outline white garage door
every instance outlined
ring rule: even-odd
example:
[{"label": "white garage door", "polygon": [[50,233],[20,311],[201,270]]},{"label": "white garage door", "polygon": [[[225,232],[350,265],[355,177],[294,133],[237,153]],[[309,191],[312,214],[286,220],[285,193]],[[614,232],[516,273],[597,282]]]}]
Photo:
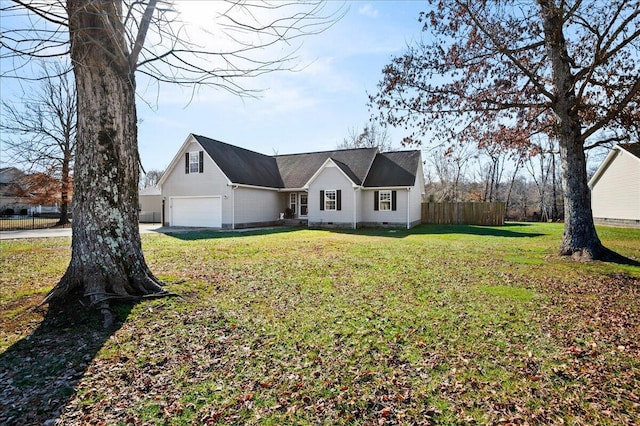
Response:
[{"label": "white garage door", "polygon": [[213,197],[181,197],[171,198],[171,226],[207,227],[218,228],[222,228],[221,199],[220,195]]}]

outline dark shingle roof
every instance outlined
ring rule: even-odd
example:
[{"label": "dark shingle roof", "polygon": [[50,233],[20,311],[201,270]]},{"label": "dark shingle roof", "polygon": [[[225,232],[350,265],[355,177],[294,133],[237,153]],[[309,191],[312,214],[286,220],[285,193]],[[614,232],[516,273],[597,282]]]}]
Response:
[{"label": "dark shingle roof", "polygon": [[420,151],[412,150],[414,151],[406,151],[379,153],[376,157],[364,183],[365,187],[409,186],[414,185],[420,160]]},{"label": "dark shingle roof", "polygon": [[420,151],[408,151],[381,153],[375,148],[363,148],[285,155],[269,156],[202,136],[193,135],[198,142],[232,183],[273,188],[303,188],[329,157],[355,184],[370,187],[410,186],[414,185],[420,159]]},{"label": "dark shingle roof", "polygon": [[199,135],[193,135],[203,148],[231,181],[232,183],[275,188],[283,188],[284,184],[280,175],[276,161],[273,157],[228,144]]},{"label": "dark shingle roof", "polygon": [[640,143],[635,143],[619,144],[619,146],[635,156],[639,158],[640,158]]},{"label": "dark shingle roof", "polygon": [[354,183],[360,185],[364,180],[377,151],[376,147],[356,149],[340,150],[275,156],[279,168],[285,188],[302,188],[323,164],[330,157],[349,177]]}]

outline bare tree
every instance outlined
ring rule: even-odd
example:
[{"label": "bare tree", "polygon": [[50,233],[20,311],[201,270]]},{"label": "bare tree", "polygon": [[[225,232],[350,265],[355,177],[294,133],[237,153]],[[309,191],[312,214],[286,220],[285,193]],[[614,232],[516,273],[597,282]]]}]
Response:
[{"label": "bare tree", "polygon": [[560,210],[558,206],[558,198],[557,171],[556,166],[558,151],[557,145],[553,139],[544,138],[537,142],[538,147],[535,154],[527,159],[525,165],[532,179],[538,194],[539,213],[538,218],[543,221],[552,220],[557,220],[560,216]]},{"label": "bare tree", "polygon": [[502,181],[502,177],[508,157],[508,152],[496,145],[485,145],[479,150],[480,154],[479,159],[484,157],[489,160],[485,163],[479,162],[480,166],[480,172],[485,185],[483,200],[487,202],[500,201],[500,186]]},{"label": "bare tree", "polygon": [[520,170],[523,164],[524,159],[521,155],[515,159],[515,165],[510,181],[507,191],[505,199],[505,210],[508,214],[512,201],[512,196],[516,181]]},{"label": "bare tree", "polygon": [[[37,173],[38,179],[32,179],[32,185],[46,181],[47,194],[53,189],[57,192],[60,205],[60,218],[57,225],[68,224],[70,194],[72,190],[72,175],[76,141],[76,117],[77,111],[75,86],[73,80],[65,67],[59,62],[50,63],[42,62],[39,85],[33,90],[24,91],[20,99],[3,100],[2,105],[4,112],[0,120],[0,130],[12,136],[3,138],[3,149],[13,163],[20,165],[24,170]],[[44,173],[49,179],[42,179]]]},{"label": "bare tree", "polygon": [[386,128],[381,127],[375,123],[367,123],[361,132],[355,128],[349,129],[348,136],[343,139],[343,142],[337,145],[337,149],[368,148],[378,148],[381,152],[390,151],[392,144],[390,137]]},{"label": "bare tree", "polygon": [[[294,2],[280,3],[232,1],[215,19],[234,44],[221,45],[218,37],[210,37],[209,42],[215,47],[206,48],[188,39],[184,26],[176,25],[180,17],[170,2],[161,0],[135,1],[113,0],[69,0],[65,1],[16,0],[10,5],[2,7],[3,25],[1,44],[4,61],[13,59],[18,67],[24,57],[70,56],[76,83],[78,104],[76,160],[74,180],[72,257],[66,273],[43,302],[63,306],[76,298],[86,299],[91,306],[101,310],[106,327],[113,322],[109,302],[163,296],[167,293],[147,265],[142,252],[138,224],[138,186],[140,173],[137,138],[136,73],[141,73],[161,83],[209,85],[240,95],[247,94],[241,81],[268,72],[290,69],[294,64],[295,50],[301,37],[322,32],[338,19],[342,9],[327,13],[322,2]],[[266,58],[264,51],[270,47],[284,48],[279,56]],[[28,20],[20,19],[26,12]]]},{"label": "bare tree", "polygon": [[144,174],[141,180],[140,185],[141,189],[143,188],[152,187],[157,185],[165,170],[151,169]]},{"label": "bare tree", "polygon": [[538,0],[534,2],[513,2],[504,0],[429,0],[430,7],[422,16],[423,27],[428,36],[401,55],[384,68],[378,94],[371,96],[369,101],[380,110],[379,119],[388,124],[413,128],[416,132],[407,138],[412,141],[427,134],[446,140],[471,141],[470,135],[495,135],[497,126],[505,127],[501,134],[510,136],[493,141],[500,144],[528,146],[532,136],[542,134],[558,139],[564,198],[565,226],[559,253],[579,259],[606,259],[626,261],[602,245],[597,235],[592,217],[586,169],[585,150],[601,145],[627,139],[633,117],[637,117],[640,88],[640,62],[636,60],[640,43],[640,2],[624,0],[599,1],[595,0]]},{"label": "bare tree", "polygon": [[432,182],[429,186],[429,198],[435,201],[449,201],[453,202],[466,201],[467,197],[461,189],[461,184],[465,179],[468,165],[471,159],[475,157],[475,154],[471,152],[469,146],[463,145],[455,145],[445,149],[441,147],[432,149],[427,156],[427,162],[431,165],[428,168],[428,173],[434,172],[437,178],[437,182]]}]

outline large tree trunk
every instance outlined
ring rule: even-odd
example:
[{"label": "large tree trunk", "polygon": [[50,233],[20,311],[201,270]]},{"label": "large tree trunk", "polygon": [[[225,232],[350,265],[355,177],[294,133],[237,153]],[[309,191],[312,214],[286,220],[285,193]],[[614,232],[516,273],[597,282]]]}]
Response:
[{"label": "large tree trunk", "polygon": [[572,75],[566,42],[563,32],[563,9],[556,6],[554,0],[538,0],[541,10],[547,52],[552,66],[552,77],[555,97],[552,107],[556,117],[560,156],[565,218],[563,238],[559,254],[568,255],[584,260],[601,259],[612,253],[603,247],[597,235],[593,221],[586,169],[586,162],[582,137],[581,123],[578,113],[578,104],[575,93],[574,76]]},{"label": "large tree trunk", "polygon": [[65,304],[70,296],[88,299],[92,307],[102,310],[106,327],[112,321],[108,303],[113,300],[129,300],[152,294],[166,294],[147,266],[142,252],[138,224],[138,194],[139,160],[137,146],[137,119],[135,101],[135,83],[133,71],[126,60],[128,53],[122,51],[126,45],[121,24],[121,6],[119,0],[86,3],[78,0],[68,0],[71,48],[78,100],[77,135],[74,181],[72,236],[72,258],[65,275],[47,297],[44,302]]},{"label": "large tree trunk", "polygon": [[560,134],[560,151],[562,182],[564,194],[564,206],[565,216],[563,240],[560,249],[560,254],[573,256],[580,259],[588,260],[599,259],[603,257],[606,251],[598,238],[593,221],[589,189],[587,183],[586,162],[582,142],[579,136],[565,135]]}]

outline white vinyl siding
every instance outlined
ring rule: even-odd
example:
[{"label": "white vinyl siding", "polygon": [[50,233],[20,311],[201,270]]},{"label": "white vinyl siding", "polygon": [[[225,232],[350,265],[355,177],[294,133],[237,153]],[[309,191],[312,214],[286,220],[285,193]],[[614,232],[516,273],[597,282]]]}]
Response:
[{"label": "white vinyl siding", "polygon": [[178,164],[170,170],[169,174],[162,184],[162,196],[165,201],[165,223],[169,223],[171,216],[169,201],[170,197],[222,196],[222,223],[226,225],[232,223],[232,217],[233,207],[231,202],[232,190],[225,175],[220,170],[216,164],[205,154],[203,160],[204,164],[203,173],[185,175],[185,170],[184,163],[185,153],[202,151],[202,147],[197,142],[193,142],[188,144],[179,155],[182,165]]},{"label": "white vinyl siding", "polygon": [[615,156],[608,165],[606,169],[602,171],[600,178],[594,183],[591,194],[592,202],[593,218],[632,220],[640,220],[640,159],[625,151],[619,149]]},{"label": "white vinyl siding", "polygon": [[234,190],[233,198],[235,201],[235,224],[245,226],[252,223],[261,224],[277,221],[281,212],[283,212],[283,207],[282,196],[279,192],[265,189],[239,187]]},{"label": "white vinyl siding", "polygon": [[410,213],[410,219],[411,225],[417,225],[421,223],[422,215],[422,204],[425,186],[423,170],[422,165],[422,161],[419,161],[418,169],[416,175],[416,184],[412,187],[409,195]]},{"label": "white vinyl siding", "polygon": [[[354,212],[355,204],[354,189],[353,184],[344,174],[341,170],[334,166],[328,166],[321,171],[309,185],[308,198],[308,220],[310,226],[324,226],[322,225],[345,227],[354,227],[355,217]],[[321,191],[325,191],[325,195],[327,190],[336,192],[336,207],[332,210],[327,210],[325,205],[321,206]],[[340,207],[338,210],[338,189],[340,192]],[[324,198],[326,201],[326,194]],[[325,208],[323,211],[321,207]]]},{"label": "white vinyl siding", "polygon": [[407,222],[407,211],[410,191],[405,188],[392,189],[396,192],[396,210],[382,210],[378,203],[378,210],[375,210],[376,200],[375,196],[385,191],[391,192],[391,189],[371,190],[365,188],[362,192],[362,222],[369,225],[381,224],[383,225],[390,224],[388,225],[406,226]]}]

